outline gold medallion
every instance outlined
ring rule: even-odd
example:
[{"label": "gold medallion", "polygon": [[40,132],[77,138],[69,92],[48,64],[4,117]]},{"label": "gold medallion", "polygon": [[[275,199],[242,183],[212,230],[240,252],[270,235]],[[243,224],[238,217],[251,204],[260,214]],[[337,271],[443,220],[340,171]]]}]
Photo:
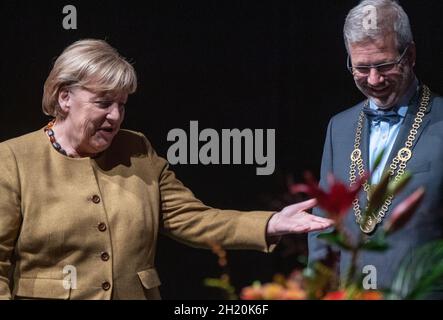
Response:
[{"label": "gold medallion", "polygon": [[397,155],[399,160],[405,162],[409,160],[411,158],[412,154],[411,150],[409,148],[405,147],[404,147],[398,151],[398,155]]},{"label": "gold medallion", "polygon": [[369,217],[365,223],[360,224],[360,227],[361,231],[367,234],[369,234],[373,232],[377,223],[376,224],[376,220],[371,217]]},{"label": "gold medallion", "polygon": [[357,161],[361,156],[361,150],[359,149],[354,149],[352,153],[351,154],[351,160],[353,161]]},{"label": "gold medallion", "polygon": [[[421,125],[428,109],[431,93],[429,88],[424,85],[421,95],[421,99],[418,110],[406,141],[403,148],[399,150],[389,166],[389,172],[393,179],[398,181],[403,174],[408,162],[412,156],[412,148]],[[355,135],[354,144],[354,148],[350,155],[351,163],[349,167],[349,178],[351,187],[356,181],[356,172],[362,179],[365,175],[365,171],[360,146],[362,138],[362,131],[364,124],[364,112],[361,110],[358,120]],[[389,207],[392,202],[393,196],[389,196],[377,212],[367,218],[364,222],[358,196],[354,199],[353,206],[356,221],[363,233],[369,234],[374,231],[378,223],[380,223],[389,209]],[[373,190],[366,180],[363,184],[366,197],[369,203]],[[366,100],[364,107],[368,107],[370,100]]]}]

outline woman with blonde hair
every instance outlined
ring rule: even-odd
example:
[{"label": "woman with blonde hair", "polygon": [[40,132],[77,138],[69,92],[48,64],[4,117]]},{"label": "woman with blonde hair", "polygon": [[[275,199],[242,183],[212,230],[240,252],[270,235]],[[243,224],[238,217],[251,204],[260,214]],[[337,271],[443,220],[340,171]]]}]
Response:
[{"label": "woman with blonde hair", "polygon": [[325,229],[333,224],[330,220],[310,215],[304,211],[315,205],[316,201],[312,200],[290,206],[277,213],[261,211],[244,212],[211,208],[199,201],[169,170],[167,161],[157,155],[143,134],[119,128],[124,117],[128,96],[136,91],[137,78],[133,67],[108,44],[100,40],[81,40],[67,47],[56,61],[44,85],[43,111],[54,118],[43,129],[0,143],[0,298],[103,299],[158,299],[160,282],[154,262],[158,232],[162,232],[175,239],[195,247],[207,247],[208,240],[218,243],[227,249],[251,249],[270,251],[280,235]]}]

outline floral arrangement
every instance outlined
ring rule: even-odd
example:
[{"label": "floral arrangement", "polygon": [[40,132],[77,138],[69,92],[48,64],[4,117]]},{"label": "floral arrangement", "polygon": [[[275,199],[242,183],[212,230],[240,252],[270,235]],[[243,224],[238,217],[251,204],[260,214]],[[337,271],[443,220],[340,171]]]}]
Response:
[{"label": "floral arrangement", "polygon": [[[294,194],[302,192],[318,200],[318,206],[326,212],[327,217],[335,221],[334,231],[322,233],[318,237],[333,246],[337,246],[351,253],[352,261],[344,281],[339,281],[335,271],[337,259],[331,249],[325,261],[318,263],[312,267],[293,271],[288,277],[278,274],[274,276],[273,282],[263,284],[257,280],[250,286],[243,288],[240,293],[240,299],[247,300],[297,300],[312,299],[335,300],[369,300],[392,299],[421,299],[437,284],[443,282],[443,240],[428,244],[414,252],[415,260],[412,256],[405,257],[391,288],[380,291],[362,289],[362,280],[356,276],[356,264],[360,251],[383,251],[389,248],[387,238],[400,229],[408,222],[424,197],[424,188],[419,188],[393,209],[388,221],[384,223],[383,229],[375,236],[368,239],[362,232],[358,241],[352,241],[342,223],[343,219],[349,210],[362,187],[368,181],[369,175],[364,176],[349,187],[337,180],[331,174],[328,178],[329,192],[321,189],[311,174],[307,172],[305,176],[306,184],[289,184],[289,193]],[[385,173],[378,184],[372,186],[368,194],[368,203],[362,215],[362,223],[380,209],[388,197],[396,195],[402,191],[412,177],[407,171],[397,180],[391,179],[390,173]],[[216,244],[211,244],[213,251],[219,258],[219,265],[224,269],[220,278],[210,278],[205,280],[205,285],[221,289],[227,299],[238,299],[235,289],[230,282],[227,264],[226,252]],[[381,154],[375,163],[374,170],[380,162]]]}]

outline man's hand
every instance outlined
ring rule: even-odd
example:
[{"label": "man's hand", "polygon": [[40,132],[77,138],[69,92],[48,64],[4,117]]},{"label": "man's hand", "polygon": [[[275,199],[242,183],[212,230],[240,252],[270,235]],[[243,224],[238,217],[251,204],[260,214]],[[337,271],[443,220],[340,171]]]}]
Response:
[{"label": "man's hand", "polygon": [[268,223],[267,230],[267,236],[276,236],[294,233],[307,233],[307,232],[323,230],[333,225],[333,220],[316,216],[304,211],[315,207],[317,203],[317,199],[311,199],[309,200],[292,205],[286,207],[272,216]]}]

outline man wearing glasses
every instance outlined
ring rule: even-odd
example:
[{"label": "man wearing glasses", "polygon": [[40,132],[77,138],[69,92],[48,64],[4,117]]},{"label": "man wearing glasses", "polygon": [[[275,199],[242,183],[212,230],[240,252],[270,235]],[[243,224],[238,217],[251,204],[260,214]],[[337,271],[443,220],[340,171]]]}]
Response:
[{"label": "man wearing glasses", "polygon": [[[326,180],[328,173],[333,173],[337,178],[350,184],[371,170],[378,155],[384,150],[380,165],[371,175],[370,185],[378,183],[385,170],[390,172],[393,179],[401,176],[404,171],[410,171],[414,177],[403,192],[386,202],[382,209],[364,222],[361,216],[366,204],[367,190],[363,192],[343,222],[346,229],[350,231],[351,238],[358,239],[363,232],[367,238],[376,236],[396,205],[421,186],[425,186],[425,197],[412,219],[401,229],[388,238],[389,250],[382,252],[364,252],[358,258],[358,273],[364,278],[363,270],[371,270],[376,273],[367,289],[379,289],[390,288],[401,261],[407,253],[427,242],[443,238],[443,99],[431,92],[428,86],[419,82],[414,72],[416,52],[408,17],[400,5],[392,0],[365,0],[351,10],[347,16],[344,28],[345,45],[349,55],[347,65],[359,90],[366,96],[366,100],[332,118],[328,127],[321,168],[321,186],[327,187]],[[328,252],[325,243],[318,239],[318,232],[309,235],[309,256],[310,264],[325,258]],[[344,277],[349,267],[351,256],[343,250],[340,254],[340,277]],[[437,293],[432,297],[443,298],[443,292]],[[323,215],[319,210],[314,210],[314,214]]]}]

